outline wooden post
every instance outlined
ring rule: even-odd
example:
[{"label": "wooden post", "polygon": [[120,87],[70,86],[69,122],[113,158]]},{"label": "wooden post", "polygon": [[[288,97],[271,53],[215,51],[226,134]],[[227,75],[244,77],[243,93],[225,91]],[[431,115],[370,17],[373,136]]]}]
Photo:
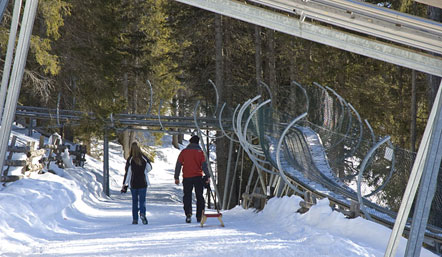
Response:
[{"label": "wooden post", "polygon": [[[17,137],[15,136],[13,136],[11,142],[11,146],[9,147],[14,147],[16,142]],[[8,168],[3,171],[1,172],[3,172],[2,176],[5,177],[8,175],[9,167],[8,165]],[[12,158],[13,153],[14,152],[10,151],[8,157],[7,156],[7,161],[10,161]],[[3,170],[3,167],[2,168]]]},{"label": "wooden post", "polygon": [[350,212],[350,217],[355,218],[360,216],[360,206],[359,202],[353,201],[351,201]]}]

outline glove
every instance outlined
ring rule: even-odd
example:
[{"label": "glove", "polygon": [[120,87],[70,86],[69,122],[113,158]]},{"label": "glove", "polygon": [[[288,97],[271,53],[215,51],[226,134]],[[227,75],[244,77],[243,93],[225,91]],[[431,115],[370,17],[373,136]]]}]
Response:
[{"label": "glove", "polygon": [[210,188],[210,177],[204,176],[202,177],[203,185],[205,188]]},{"label": "glove", "polygon": [[127,185],[123,185],[123,186],[120,192],[122,193],[126,193],[128,188],[128,186]]}]

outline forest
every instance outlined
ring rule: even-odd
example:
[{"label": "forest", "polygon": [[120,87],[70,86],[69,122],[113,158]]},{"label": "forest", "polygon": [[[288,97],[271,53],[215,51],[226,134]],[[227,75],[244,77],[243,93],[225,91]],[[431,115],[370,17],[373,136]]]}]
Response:
[{"label": "forest", "polygon": [[[93,138],[103,137],[103,128],[111,113],[144,114],[152,104],[152,113],[157,115],[159,104],[163,101],[162,112],[177,115],[191,114],[194,101],[199,100],[209,106],[214,102],[215,94],[208,81],[212,80],[218,89],[221,103],[226,102],[228,106],[233,107],[260,93],[260,80],[268,85],[276,101],[274,105],[278,108],[284,107],[292,89],[291,82],[296,81],[303,85],[310,85],[315,82],[330,87],[352,104],[362,117],[370,122],[376,135],[390,135],[394,144],[402,149],[413,153],[417,150],[440,79],[430,75],[280,33],[269,29],[246,23],[169,0],[40,0],[18,104],[28,106],[56,107],[60,96],[59,104],[61,109],[78,110],[86,113],[80,126],[64,126],[63,135],[71,140],[87,143]],[[369,2],[422,17],[442,21],[441,10],[408,0],[370,0]],[[13,7],[11,0],[0,25],[1,68],[5,58]],[[218,156],[218,170],[226,170],[228,140],[221,139],[216,141]],[[135,132],[114,132],[110,134],[126,148],[135,137]],[[151,103],[147,80],[152,84],[154,95]],[[86,114],[94,112],[100,119],[91,121]],[[222,173],[218,179],[223,182]]]}]

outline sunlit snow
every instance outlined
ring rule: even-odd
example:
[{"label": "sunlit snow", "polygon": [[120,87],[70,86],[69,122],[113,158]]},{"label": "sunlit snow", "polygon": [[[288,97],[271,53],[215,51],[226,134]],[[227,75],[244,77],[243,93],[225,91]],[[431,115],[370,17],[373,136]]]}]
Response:
[{"label": "sunlit snow", "polygon": [[[328,200],[321,200],[305,214],[296,213],[301,198],[295,196],[270,199],[264,210],[256,213],[253,209],[246,210],[239,206],[229,211],[223,211],[223,220],[226,227],[220,227],[217,218],[209,218],[204,229],[197,223],[194,216],[191,224],[185,223],[181,200],[182,196],[182,187],[174,185],[173,170],[179,150],[171,148],[170,137],[166,136],[164,145],[156,147],[158,152],[150,177],[151,185],[147,192],[147,211],[148,225],[132,225],[130,193],[120,194],[124,171],[125,161],[122,156],[121,147],[116,144],[110,144],[110,180],[111,196],[107,197],[102,192],[102,171],[103,165],[101,161],[88,157],[84,168],[76,168],[59,169],[55,165],[51,167],[57,174],[31,174],[23,179],[0,187],[0,256],[202,256],[346,256],[383,256],[391,230],[361,218],[349,219],[329,207]],[[407,239],[402,239],[396,256],[403,256]],[[23,142],[31,139],[18,132],[13,132]],[[436,256],[423,248],[421,256]]]}]

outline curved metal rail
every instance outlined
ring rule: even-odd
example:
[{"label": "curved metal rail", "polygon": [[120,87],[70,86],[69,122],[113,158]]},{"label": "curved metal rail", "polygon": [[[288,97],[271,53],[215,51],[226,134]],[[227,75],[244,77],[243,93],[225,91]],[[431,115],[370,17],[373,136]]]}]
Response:
[{"label": "curved metal rail", "polygon": [[[287,186],[294,192],[301,195],[306,191],[310,191],[319,198],[327,198],[340,209],[350,209],[351,201],[360,202],[364,216],[391,228],[394,224],[396,213],[388,209],[371,202],[363,198],[359,188],[359,193],[342,183],[339,178],[335,177],[328,164],[327,158],[318,135],[313,130],[303,127],[293,127],[298,118],[287,126],[285,122],[280,120],[269,120],[268,116],[264,117],[272,130],[267,131],[261,126],[255,124],[256,131],[248,129],[248,123],[257,112],[261,110],[264,104],[250,113],[242,130],[241,126],[245,111],[258,97],[244,102],[236,120],[237,134],[246,152],[257,165],[256,158],[250,149],[258,147],[247,142],[246,138],[259,138],[261,144],[268,144],[258,148],[263,152],[270,162],[278,171],[280,176]],[[362,174],[373,153],[379,146],[388,141],[392,148],[391,142],[387,138],[376,145],[367,154],[360,169],[358,182],[360,186]],[[426,235],[427,239],[442,243],[442,229],[429,226]],[[381,190],[388,182],[394,170],[394,158],[389,173],[383,184],[371,193],[363,197],[367,197]],[[361,141],[363,131],[359,131],[359,135],[353,147],[358,147]],[[359,120],[360,129],[362,129],[360,117],[353,108]],[[314,151],[312,147],[320,149],[319,153]],[[252,181],[250,176],[248,187]],[[374,139],[373,132],[370,139]],[[256,122],[265,122],[252,119]],[[284,151],[280,150],[284,146]]]}]

